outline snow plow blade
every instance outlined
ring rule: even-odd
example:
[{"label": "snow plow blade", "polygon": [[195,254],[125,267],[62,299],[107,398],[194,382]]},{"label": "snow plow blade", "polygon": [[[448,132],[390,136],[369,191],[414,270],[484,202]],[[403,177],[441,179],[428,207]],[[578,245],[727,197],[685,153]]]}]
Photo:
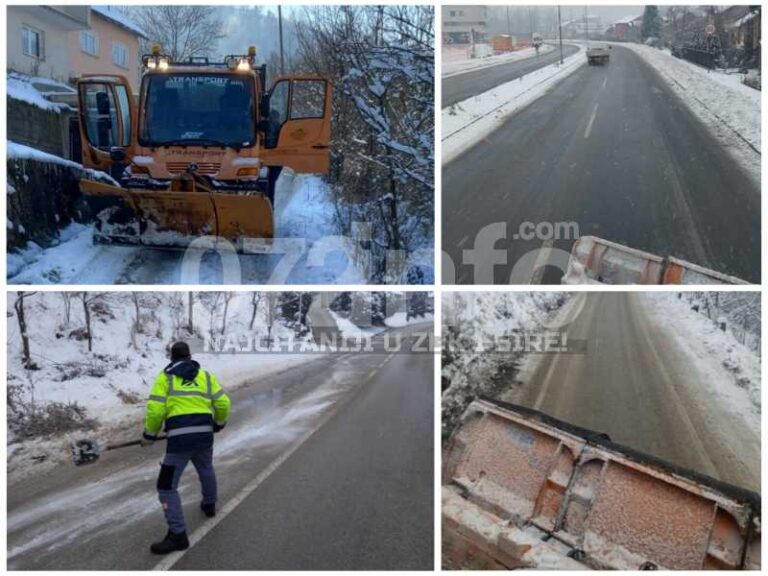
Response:
[{"label": "snow plow blade", "polygon": [[487,569],[531,568],[548,569],[760,569],[760,495],[672,465],[612,442],[605,436],[564,423],[534,410],[489,399],[479,399],[471,404],[444,451],[442,500],[443,556],[446,568]]},{"label": "snow plow blade", "polygon": [[171,190],[130,189],[85,179],[80,180],[80,188],[95,218],[94,242],[184,248],[200,236],[214,236],[231,241],[240,251],[243,238],[272,238],[274,234],[273,210],[270,201],[260,193],[249,195],[214,191],[192,177],[186,176],[173,181]]},{"label": "snow plow blade", "polygon": [[572,249],[567,272],[563,279],[563,283],[573,284],[580,283],[629,284],[715,284],[721,285],[748,284],[741,279],[711,270],[674,257],[662,257],[593,236],[584,236],[577,240]]}]

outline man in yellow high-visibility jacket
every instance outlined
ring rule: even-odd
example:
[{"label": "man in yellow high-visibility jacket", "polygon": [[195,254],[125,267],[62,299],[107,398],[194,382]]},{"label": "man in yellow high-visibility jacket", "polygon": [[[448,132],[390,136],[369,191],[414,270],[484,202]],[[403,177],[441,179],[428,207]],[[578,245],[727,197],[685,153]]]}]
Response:
[{"label": "man in yellow high-visibility jacket", "polygon": [[142,446],[152,445],[164,424],[167,438],[167,446],[157,483],[159,497],[169,528],[167,535],[162,541],[152,544],[151,551],[157,554],[165,554],[178,550],[184,550],[189,546],[178,487],[181,476],[188,462],[192,461],[198,474],[202,488],[201,508],[207,517],[215,516],[217,496],[217,485],[213,462],[213,435],[224,427],[230,416],[230,400],[212,374],[200,368],[200,364],[192,359],[189,347],[185,342],[175,342],[171,349],[171,362],[156,378],[147,402]]}]

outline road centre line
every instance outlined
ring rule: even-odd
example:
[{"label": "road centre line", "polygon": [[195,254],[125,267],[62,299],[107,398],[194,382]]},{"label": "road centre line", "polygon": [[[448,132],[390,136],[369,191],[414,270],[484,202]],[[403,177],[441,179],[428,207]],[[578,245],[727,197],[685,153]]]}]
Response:
[{"label": "road centre line", "polygon": [[598,110],[599,102],[596,102],[584,134],[584,139],[588,139],[591,133],[593,124]]}]

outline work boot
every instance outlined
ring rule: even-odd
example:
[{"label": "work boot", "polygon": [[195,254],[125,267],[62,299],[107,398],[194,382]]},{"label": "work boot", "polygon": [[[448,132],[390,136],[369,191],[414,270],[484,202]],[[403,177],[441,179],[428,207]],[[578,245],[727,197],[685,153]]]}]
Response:
[{"label": "work boot", "polygon": [[174,551],[186,550],[189,546],[189,543],[186,532],[175,534],[169,530],[164,539],[164,540],[151,544],[151,551],[152,553],[161,555],[170,553]]},{"label": "work boot", "polygon": [[216,507],[215,503],[205,504],[207,503],[201,503],[200,507],[204,514],[209,518],[215,517],[216,513]]}]

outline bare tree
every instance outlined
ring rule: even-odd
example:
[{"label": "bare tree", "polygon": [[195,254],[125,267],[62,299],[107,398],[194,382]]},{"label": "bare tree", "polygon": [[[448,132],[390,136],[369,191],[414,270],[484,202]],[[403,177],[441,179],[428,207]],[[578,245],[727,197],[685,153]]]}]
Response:
[{"label": "bare tree", "polygon": [[249,326],[249,329],[252,330],[254,325],[260,303],[261,303],[263,295],[261,292],[252,292],[251,297],[252,313]]},{"label": "bare tree", "polygon": [[168,55],[175,61],[184,61],[194,57],[201,57],[211,55],[219,42],[224,36],[224,27],[216,6],[190,5],[147,5],[133,8],[131,14],[147,35],[151,44],[161,44],[163,53]]},{"label": "bare tree", "polygon": [[268,346],[271,350],[272,344],[272,332],[278,313],[279,298],[280,294],[276,292],[267,292],[264,294],[265,302],[265,312],[267,327],[267,338]]},{"label": "bare tree", "polygon": [[232,299],[236,296],[236,292],[223,292],[223,304],[224,304],[222,321],[221,334],[225,334],[226,330],[227,318],[229,306]]},{"label": "bare tree", "polygon": [[66,325],[69,325],[71,321],[71,314],[72,302],[75,297],[77,293],[66,291],[60,293],[64,306],[64,312]]},{"label": "bare tree", "polygon": [[24,304],[25,299],[33,296],[37,292],[28,292],[18,291],[14,306],[18,322],[22,344],[22,361],[25,368],[30,369],[36,368],[36,364],[32,361],[25,313]]},{"label": "bare tree", "polygon": [[194,333],[193,311],[194,307],[194,298],[195,300],[194,292],[190,291],[188,294],[188,323],[187,327],[190,334]]},{"label": "bare tree", "polygon": [[83,307],[86,333],[85,335],[88,343],[88,351],[91,352],[93,347],[93,341],[91,307],[94,303],[103,297],[103,293],[81,292],[79,296]]}]

